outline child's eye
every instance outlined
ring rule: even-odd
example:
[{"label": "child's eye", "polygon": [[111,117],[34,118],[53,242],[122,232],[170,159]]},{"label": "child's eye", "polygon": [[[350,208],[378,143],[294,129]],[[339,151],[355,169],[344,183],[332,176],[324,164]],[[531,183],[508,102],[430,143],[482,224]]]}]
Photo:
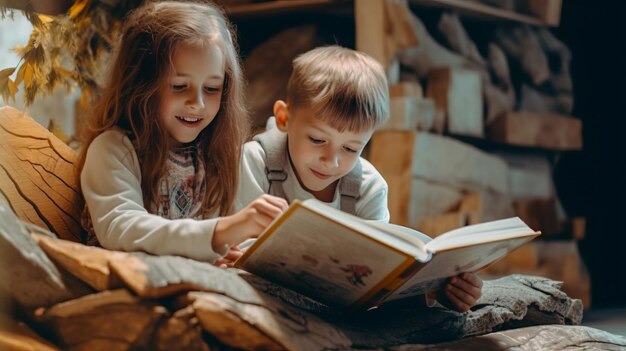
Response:
[{"label": "child's eye", "polygon": [[206,87],[204,88],[206,93],[211,94],[219,93],[220,92],[220,88],[208,87]]},{"label": "child's eye", "polygon": [[314,138],[314,137],[309,136],[310,141],[315,144],[320,144],[324,143],[324,140]]},{"label": "child's eye", "polygon": [[350,153],[357,153],[357,150],[349,147],[344,147],[344,150]]},{"label": "child's eye", "polygon": [[171,86],[173,88],[171,89],[177,92],[183,91],[186,87],[186,85],[182,85],[174,84]]}]

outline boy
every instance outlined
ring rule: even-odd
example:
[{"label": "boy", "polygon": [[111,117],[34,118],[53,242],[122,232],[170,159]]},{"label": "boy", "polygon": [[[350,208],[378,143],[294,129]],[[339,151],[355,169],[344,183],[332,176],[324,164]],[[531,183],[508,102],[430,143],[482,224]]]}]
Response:
[{"label": "boy", "polygon": [[[375,167],[359,156],[375,130],[387,120],[389,100],[387,80],[382,66],[371,57],[360,52],[336,46],[316,48],[296,58],[293,62],[293,70],[287,86],[287,101],[278,100],[274,105],[274,118],[269,119],[267,131],[255,137],[253,142],[245,143],[235,210],[239,210],[260,196],[267,193],[287,200],[315,198],[329,205],[367,220],[389,222],[387,202],[388,185]],[[480,296],[482,282],[474,274],[464,274],[453,278],[444,290],[451,293],[444,293],[438,300],[444,303],[449,302],[459,311],[467,311]]]}]

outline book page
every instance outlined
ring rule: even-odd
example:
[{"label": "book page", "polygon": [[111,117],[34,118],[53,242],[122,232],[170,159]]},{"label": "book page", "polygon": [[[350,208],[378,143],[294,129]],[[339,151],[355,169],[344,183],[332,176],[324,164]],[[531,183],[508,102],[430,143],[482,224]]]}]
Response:
[{"label": "book page", "polygon": [[435,253],[430,262],[414,275],[398,289],[385,300],[389,301],[404,298],[411,296],[425,294],[423,293],[441,288],[446,283],[448,278],[464,272],[475,272],[505,256],[509,252],[529,241],[535,236],[524,236],[519,238],[481,244]]},{"label": "book page", "polygon": [[462,227],[453,230],[438,236],[425,245],[427,249],[434,252],[482,243],[507,239],[524,236],[535,236],[539,234],[529,227],[518,217],[513,217],[507,219],[499,220]]},{"label": "book page", "polygon": [[414,261],[411,257],[384,245],[347,227],[334,222],[321,220],[320,217],[303,208],[298,208],[268,236],[263,238],[253,245],[251,254],[246,258],[241,267],[246,270],[264,277],[330,305],[345,306],[351,305],[370,292],[390,274],[397,272],[399,267],[406,268]]}]

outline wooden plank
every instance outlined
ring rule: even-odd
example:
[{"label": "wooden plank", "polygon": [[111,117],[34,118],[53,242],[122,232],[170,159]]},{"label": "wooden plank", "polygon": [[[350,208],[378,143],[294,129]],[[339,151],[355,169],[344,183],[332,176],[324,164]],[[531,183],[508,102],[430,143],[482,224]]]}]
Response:
[{"label": "wooden plank", "polygon": [[246,17],[256,17],[268,15],[273,15],[285,13],[289,13],[311,11],[335,11],[344,4],[347,8],[351,4],[352,0],[274,0],[270,1],[257,2],[237,5],[225,6],[225,11],[228,16],[241,18]]},{"label": "wooden plank", "polygon": [[122,287],[121,282],[112,275],[109,266],[109,261],[128,256],[127,253],[102,249],[98,247],[88,246],[65,240],[48,237],[38,234],[32,234],[39,245],[51,259],[61,266],[66,270],[86,283],[98,291]]},{"label": "wooden plank", "polygon": [[[429,218],[436,217],[440,215],[454,210],[462,200],[464,195],[462,190],[457,188],[451,187],[431,180],[420,178],[413,178],[411,182],[411,188],[403,190],[410,193],[408,208],[409,208],[408,217],[408,226],[420,230],[422,227],[422,220]],[[431,235],[430,231],[424,233]]]},{"label": "wooden plank", "polygon": [[107,350],[150,349],[151,337],[156,326],[168,313],[164,307],[138,298],[125,289],[101,292],[58,304],[46,310],[39,311],[38,320],[52,330],[63,349]]},{"label": "wooden plank", "polygon": [[180,350],[191,351],[210,351],[217,348],[209,348],[203,337],[203,330],[192,306],[187,306],[178,310],[168,319],[159,325],[158,329],[155,333],[153,346],[156,351]]},{"label": "wooden plank", "polygon": [[125,284],[139,296],[155,298],[169,296],[181,292],[192,290],[208,291],[220,293],[251,303],[259,302],[255,290],[234,272],[222,269],[208,263],[193,260],[177,256],[154,256],[138,252],[124,256],[119,256],[109,262],[112,271],[120,277]]},{"label": "wooden plank", "polygon": [[459,189],[470,191],[477,191],[483,189],[490,189],[503,194],[508,194],[508,168],[505,162],[498,157],[483,151],[475,147],[452,138],[440,136],[429,133],[418,132],[415,136],[415,141],[410,144],[398,144],[390,149],[394,156],[400,148],[413,147],[412,176],[421,178]]},{"label": "wooden plank", "polygon": [[399,97],[423,97],[423,88],[419,82],[401,82],[389,85],[389,94],[391,99]]},{"label": "wooden plank", "polygon": [[36,243],[25,226],[8,208],[4,202],[0,202],[0,267],[0,294],[4,296],[9,297],[25,310],[43,306],[47,306],[81,296],[92,292],[83,283],[56,267]]},{"label": "wooden plank", "polygon": [[219,339],[224,343],[233,347],[244,349],[295,350],[350,349],[353,342],[340,329],[312,314],[307,313],[268,297],[263,298],[263,305],[243,304],[236,300],[222,295],[211,293],[198,293],[194,292],[190,294],[196,314],[205,330]]},{"label": "wooden plank", "polygon": [[7,315],[0,313],[0,350],[42,351],[59,351],[60,349],[38,335],[22,322],[19,322]]},{"label": "wooden plank", "polygon": [[560,22],[562,4],[562,0],[527,0],[528,6],[533,15],[540,19],[543,22],[550,26],[559,26]]},{"label": "wooden plank", "polygon": [[390,99],[390,118],[377,130],[417,130],[419,122],[419,105],[421,98],[417,97],[396,97]]},{"label": "wooden plank", "polygon": [[427,83],[426,96],[433,99],[437,108],[444,111],[446,115],[447,130],[452,134],[479,137],[483,137],[483,103],[482,84],[480,74],[472,70],[461,68],[450,68],[449,67],[432,69],[428,74]]},{"label": "wooden plank", "polygon": [[426,217],[420,220],[417,229],[433,238],[448,231],[467,225],[482,223],[482,206],[481,195],[478,193],[471,193],[464,196],[455,208],[451,208],[449,212],[433,216]]},{"label": "wooden plank", "polygon": [[[480,19],[503,20],[518,22],[534,25],[555,25],[540,18],[506,10],[472,1],[462,0],[411,0],[411,3],[419,6],[424,6],[442,8],[455,11],[463,15],[475,17]],[[537,0],[540,1],[547,1],[545,0]]]},{"label": "wooden plank", "polygon": [[536,113],[524,111],[517,111],[504,114],[497,118],[490,127],[488,131],[489,138],[494,141],[513,145],[524,146],[557,150],[578,150],[582,149],[582,124],[581,120],[573,117],[552,113]]},{"label": "wooden plank", "polygon": [[410,192],[412,180],[411,168],[412,169],[413,148],[416,132],[384,131],[379,132],[375,132],[370,142],[369,160],[377,169],[386,180],[389,186],[388,205],[391,217],[391,222],[402,225],[408,225],[409,219]]},{"label": "wooden plank", "polygon": [[355,34],[355,45],[357,50],[367,53],[379,62],[386,68],[389,66],[390,60],[387,47],[387,16],[386,12],[385,1],[358,0],[354,0]]},{"label": "wooden plank", "polygon": [[514,201],[514,206],[517,217],[518,216],[530,227],[534,230],[538,230],[547,236],[553,235],[561,233],[562,229],[561,222],[558,215],[557,208],[557,204],[555,198],[536,198],[532,199],[519,199]]},{"label": "wooden plank", "polygon": [[82,210],[82,202],[76,169],[77,154],[32,118],[11,107],[6,106],[0,108],[0,165],[0,190],[9,201],[13,210],[21,219],[48,229],[60,237],[75,241],[81,241],[80,215]]}]

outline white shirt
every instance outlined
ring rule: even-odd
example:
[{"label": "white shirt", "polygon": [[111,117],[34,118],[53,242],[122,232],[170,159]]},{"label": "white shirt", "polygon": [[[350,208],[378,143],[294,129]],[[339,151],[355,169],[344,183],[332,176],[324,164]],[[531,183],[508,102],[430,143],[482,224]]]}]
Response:
[{"label": "white shirt", "polygon": [[[235,211],[239,211],[261,195],[266,194],[269,189],[269,182],[266,175],[266,162],[265,152],[260,144],[254,140],[245,144],[241,161],[238,188],[235,204]],[[384,179],[371,163],[361,157],[363,180],[361,186],[361,194],[356,203],[356,215],[363,219],[384,222],[389,222],[389,213],[387,200],[388,194],[388,186]],[[294,199],[305,200],[315,196],[303,188],[297,179],[288,156],[283,167],[287,174],[287,178],[282,185],[287,200],[290,204]],[[333,201],[327,204],[334,208],[340,209],[340,192],[336,190]]]},{"label": "white shirt", "polygon": [[131,251],[141,250],[156,255],[178,255],[204,261],[214,261],[224,255],[213,251],[212,241],[217,218],[200,220],[190,219],[166,219],[148,212],[144,206],[141,187],[141,169],[136,152],[129,138],[120,130],[112,129],[96,137],[89,147],[84,167],[81,173],[81,188],[92,219],[93,227],[100,244],[105,248],[114,250]]}]

